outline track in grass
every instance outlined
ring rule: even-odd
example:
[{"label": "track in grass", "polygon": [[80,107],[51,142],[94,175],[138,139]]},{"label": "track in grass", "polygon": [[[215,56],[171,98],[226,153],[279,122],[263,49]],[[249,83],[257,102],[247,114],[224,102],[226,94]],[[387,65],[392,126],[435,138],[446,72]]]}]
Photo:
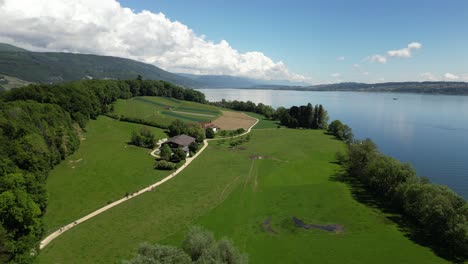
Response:
[{"label": "track in grass", "polygon": [[[339,167],[333,163],[336,152],[344,149],[344,145],[319,131],[282,129],[274,130],[253,130],[253,139],[236,150],[224,145],[210,145],[201,156],[177,177],[153,191],[146,193],[101,214],[64,234],[42,251],[38,258],[41,263],[116,263],[123,259],[129,259],[135,248],[143,241],[179,245],[189,225],[201,225],[215,232],[216,237],[229,236],[241,250],[249,253],[250,263],[344,263],[433,263],[446,263],[426,248],[414,244],[382,213],[355,201],[346,185],[331,179]],[[346,231],[342,234],[330,233],[315,229],[307,230],[295,227],[292,221],[293,215],[308,224],[325,225],[334,223],[342,225]],[[251,176],[244,191],[245,178],[249,175],[253,155],[272,158],[256,159],[251,174],[258,173],[256,192],[252,188],[256,178]],[[272,234],[263,230],[262,223],[270,217],[269,225],[277,234]]]}]

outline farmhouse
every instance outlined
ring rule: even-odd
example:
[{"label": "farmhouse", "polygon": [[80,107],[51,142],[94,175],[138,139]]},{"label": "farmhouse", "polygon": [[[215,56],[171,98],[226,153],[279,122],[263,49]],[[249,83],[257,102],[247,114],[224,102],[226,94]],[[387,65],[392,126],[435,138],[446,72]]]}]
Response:
[{"label": "farmhouse", "polygon": [[190,151],[189,150],[189,145],[194,142],[195,142],[195,138],[182,134],[184,135],[179,135],[171,138],[164,142],[163,145],[166,144],[170,146],[172,150],[173,149],[176,148],[180,148],[189,156]]},{"label": "farmhouse", "polygon": [[220,128],[210,121],[208,122],[200,122],[201,127],[204,129],[210,128],[213,129],[214,132],[217,132]]}]

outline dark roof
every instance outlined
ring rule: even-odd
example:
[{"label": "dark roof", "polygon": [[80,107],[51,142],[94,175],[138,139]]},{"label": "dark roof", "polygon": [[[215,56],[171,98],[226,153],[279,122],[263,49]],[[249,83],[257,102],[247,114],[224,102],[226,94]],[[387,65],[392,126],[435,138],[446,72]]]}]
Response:
[{"label": "dark roof", "polygon": [[182,134],[184,135],[179,135],[171,138],[166,141],[166,143],[174,143],[180,146],[185,147],[183,146],[188,146],[192,143],[195,142],[195,138]]}]

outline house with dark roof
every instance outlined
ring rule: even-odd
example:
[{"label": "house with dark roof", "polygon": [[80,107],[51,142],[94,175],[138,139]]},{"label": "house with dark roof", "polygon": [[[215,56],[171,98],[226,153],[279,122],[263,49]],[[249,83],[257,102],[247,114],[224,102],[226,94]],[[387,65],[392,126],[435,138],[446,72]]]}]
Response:
[{"label": "house with dark roof", "polygon": [[181,148],[189,157],[190,152],[189,149],[189,145],[196,141],[196,139],[187,135],[183,134],[168,139],[167,141],[163,143],[163,145],[166,144],[170,146],[172,148],[170,149]]}]

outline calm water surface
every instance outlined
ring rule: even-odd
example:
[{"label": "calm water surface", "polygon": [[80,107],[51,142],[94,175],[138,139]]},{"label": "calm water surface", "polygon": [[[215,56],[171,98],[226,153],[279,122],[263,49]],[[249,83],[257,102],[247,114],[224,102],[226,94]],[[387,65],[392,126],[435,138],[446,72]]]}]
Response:
[{"label": "calm water surface", "polygon": [[201,89],[200,91],[206,94],[207,100],[216,101],[221,99],[260,102],[276,107],[280,106],[289,107],[295,105],[302,105],[310,102],[314,104],[322,104],[328,110],[331,120],[338,119],[351,126],[357,138],[370,138],[377,143],[381,151],[402,161],[411,163],[416,169],[419,175],[428,177],[432,182],[447,185],[466,198],[468,198],[468,96],[423,95],[415,94],[380,93],[348,92],[311,92],[289,91],[251,90],[227,89]]}]

